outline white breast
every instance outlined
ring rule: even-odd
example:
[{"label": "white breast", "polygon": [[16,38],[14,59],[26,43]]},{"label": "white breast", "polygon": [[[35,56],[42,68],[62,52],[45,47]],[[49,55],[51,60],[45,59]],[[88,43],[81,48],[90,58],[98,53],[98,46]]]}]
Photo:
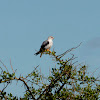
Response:
[{"label": "white breast", "polygon": [[52,47],[53,43],[52,39],[47,40],[49,41],[49,43],[46,47],[45,45],[45,49],[50,49]]}]

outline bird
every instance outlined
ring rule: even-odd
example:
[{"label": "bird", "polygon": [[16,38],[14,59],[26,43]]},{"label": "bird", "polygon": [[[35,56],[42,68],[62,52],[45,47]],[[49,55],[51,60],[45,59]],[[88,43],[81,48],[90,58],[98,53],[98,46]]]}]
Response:
[{"label": "bird", "polygon": [[51,53],[50,48],[52,47],[53,43],[54,36],[53,38],[53,36],[49,36],[48,39],[43,42],[41,46],[39,51],[34,54],[35,55],[41,54],[40,57],[41,57],[43,52],[48,51]]}]

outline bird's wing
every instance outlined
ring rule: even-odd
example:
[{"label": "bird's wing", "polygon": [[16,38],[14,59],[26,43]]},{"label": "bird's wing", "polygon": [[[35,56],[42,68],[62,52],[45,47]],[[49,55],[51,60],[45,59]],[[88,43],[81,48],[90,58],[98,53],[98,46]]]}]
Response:
[{"label": "bird's wing", "polygon": [[49,43],[49,41],[47,40],[43,42],[41,46],[42,49],[46,49],[45,48]]}]

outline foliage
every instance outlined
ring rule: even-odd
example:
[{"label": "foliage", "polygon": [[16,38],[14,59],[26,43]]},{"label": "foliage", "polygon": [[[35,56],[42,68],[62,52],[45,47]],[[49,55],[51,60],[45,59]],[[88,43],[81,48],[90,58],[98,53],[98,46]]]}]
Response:
[{"label": "foliage", "polygon": [[[53,60],[54,58],[56,62],[58,67],[56,68],[52,68],[51,75],[47,77],[46,78],[41,75],[38,69],[39,66],[38,66],[29,74],[25,77],[21,77],[21,76],[17,78],[16,76],[16,72],[13,69],[11,65],[11,67],[13,71],[13,73],[9,73],[8,68],[6,71],[4,70],[0,67],[1,71],[0,78],[0,84],[6,84],[2,90],[0,90],[0,100],[4,99],[7,100],[19,100],[17,99],[24,100],[61,100],[66,100],[64,99],[71,100],[90,100],[90,99],[94,100],[98,100],[100,97],[100,87],[99,83],[100,81],[96,78],[87,74],[87,66],[76,66],[74,65],[76,64],[72,63],[75,58],[73,54],[72,57],[68,59],[63,59],[62,57],[67,53],[71,51],[76,48],[77,47],[70,49],[63,53],[63,54],[56,56],[56,52],[54,51],[50,53],[51,52],[45,52],[45,54],[47,54],[51,56]],[[25,88],[25,93],[23,97],[18,97],[12,95],[14,94],[10,93],[6,93],[6,87],[14,80],[20,81],[24,84]],[[47,83],[44,83],[43,80],[47,80]],[[4,66],[6,67],[1,61],[0,61],[3,65]]]}]

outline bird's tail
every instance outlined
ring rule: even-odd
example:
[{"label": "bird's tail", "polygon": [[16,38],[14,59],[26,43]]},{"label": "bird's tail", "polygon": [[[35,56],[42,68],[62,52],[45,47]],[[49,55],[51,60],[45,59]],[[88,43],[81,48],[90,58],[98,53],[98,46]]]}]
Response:
[{"label": "bird's tail", "polygon": [[33,55],[37,55],[41,52],[39,50],[38,52]]}]

